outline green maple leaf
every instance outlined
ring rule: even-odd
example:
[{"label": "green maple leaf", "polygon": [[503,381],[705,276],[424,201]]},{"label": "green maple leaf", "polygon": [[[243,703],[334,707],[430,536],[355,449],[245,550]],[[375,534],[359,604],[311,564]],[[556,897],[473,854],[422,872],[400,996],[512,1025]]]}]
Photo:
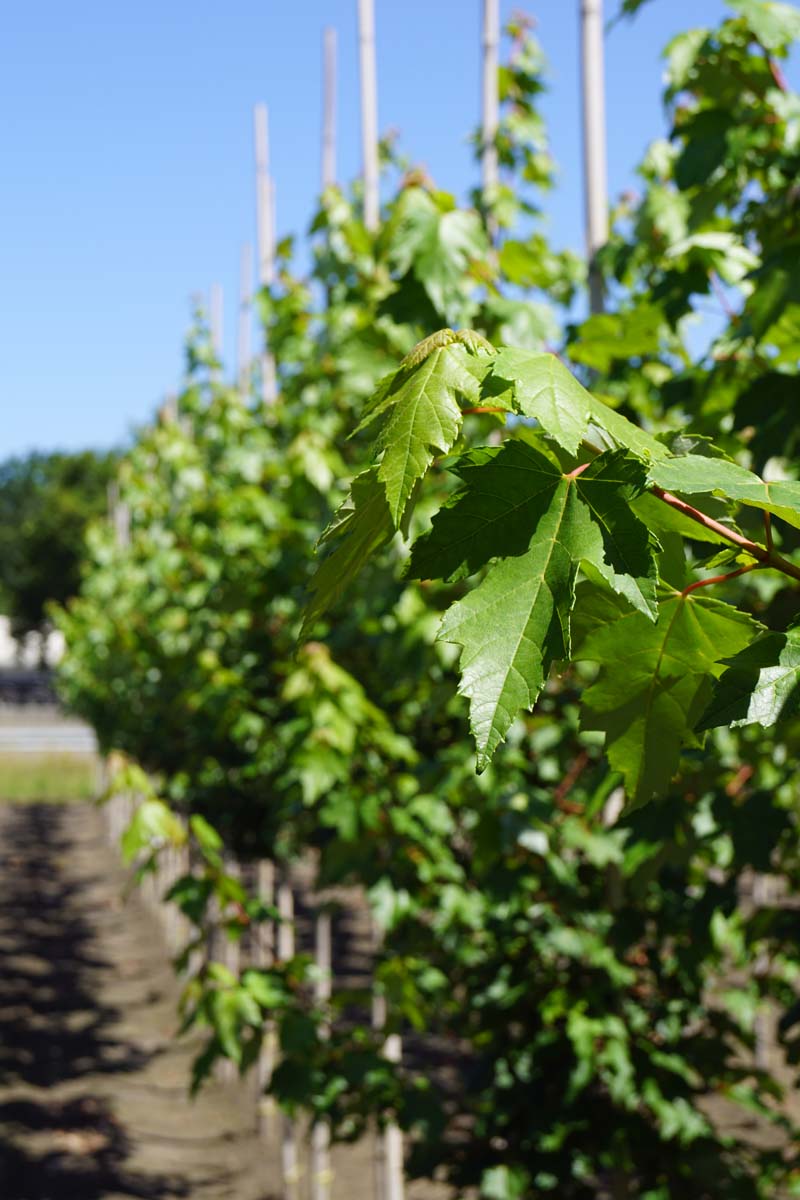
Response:
[{"label": "green maple leaf", "polygon": [[533,532],[552,501],[555,489],[564,477],[557,465],[521,441],[513,439],[496,448],[484,447],[471,450],[447,465],[464,481],[465,487],[446,502],[434,518],[431,531],[415,541],[409,568],[410,577],[452,580],[476,572],[492,558],[521,555],[528,549]]},{"label": "green maple leaf", "polygon": [[715,685],[711,700],[696,728],[700,731],[721,725],[736,726],[757,723],[764,727],[774,725],[781,716],[786,717],[797,711],[800,700],[800,628],[795,626],[785,633],[771,632],[765,634],[735,656]]},{"label": "green maple leaf", "polygon": [[631,502],[645,489],[646,475],[643,465],[624,451],[610,451],[599,456],[575,481],[578,493],[591,512],[602,536],[602,556],[595,554],[590,561],[613,589],[627,599],[632,606],[655,621],[658,610],[656,593],[658,574],[655,552],[661,548],[648,529],[631,508]]},{"label": "green maple leaf", "polygon": [[766,3],[762,0],[730,0],[731,6],[743,16],[752,30],[767,51],[778,51],[800,37],[800,12],[790,5],[772,0]]},{"label": "green maple leaf", "polygon": [[437,343],[420,361],[414,351],[392,380],[381,383],[379,403],[371,408],[359,427],[363,428],[382,416],[383,422],[376,444],[376,450],[383,455],[376,474],[384,488],[392,521],[398,527],[415,484],[426,472],[436,454],[444,454],[452,447],[460,432],[462,421],[459,398],[474,404],[479,400],[479,380],[491,360],[481,349],[475,354],[461,340],[442,345]]},{"label": "green maple leaf", "polygon": [[[431,531],[415,542],[409,567],[411,577],[454,579],[474,573],[492,559],[524,554],[539,521],[551,503],[556,488],[565,477],[556,464],[522,440],[509,440],[499,448],[479,448],[461,456],[450,468],[465,481],[465,488],[449,500],[434,518]],[[603,453],[573,482],[581,499],[590,512],[597,529],[585,558],[615,591],[625,596],[632,605],[655,619],[657,568],[654,552],[659,545],[629,506],[645,485],[644,466],[621,451]]]},{"label": "green maple leaf", "polygon": [[571,480],[559,476],[543,456],[537,456],[547,466],[532,474],[539,485],[538,474],[550,472],[556,476],[554,485],[542,491],[531,507],[541,511],[527,551],[515,557],[506,557],[492,565],[482,583],[445,613],[438,637],[461,646],[459,691],[470,700],[470,720],[478,753],[478,769],[483,771],[519,711],[533,707],[553,661],[570,656],[569,616],[574,600],[574,587],[579,561],[597,553],[598,536],[587,507],[581,503]]},{"label": "green maple leaf", "polygon": [[452,467],[466,486],[435,515],[431,532],[416,541],[409,570],[414,577],[457,578],[475,572],[493,559],[498,559],[479,586],[445,614],[439,637],[462,646],[460,691],[470,699],[471,722],[482,770],[519,711],[533,706],[553,660],[569,656],[569,627],[575,579],[579,564],[588,567],[652,619],[656,616],[654,544],[645,525],[630,511],[629,502],[646,480],[643,466],[620,451],[601,455],[580,476],[564,475],[556,464],[525,441],[511,439],[498,448],[483,448],[465,453]]},{"label": "green maple leaf", "polygon": [[628,449],[638,457],[648,460],[666,457],[670,453],[665,446],[589,393],[555,355],[504,348],[495,357],[489,379],[495,383],[503,381],[514,385],[517,409],[522,414],[536,419],[544,430],[571,454],[576,454],[581,443],[589,437],[591,426],[605,434],[611,448]]},{"label": "green maple leaf", "polygon": [[800,529],[800,483],[792,481],[767,482],[748,470],[729,460],[690,454],[669,459],[653,465],[650,472],[651,481],[666,491],[690,494],[714,492],[719,493],[729,499],[770,512]]},{"label": "green maple leaf", "polygon": [[402,193],[388,230],[390,242],[389,259],[393,269],[403,275],[410,271],[424,289],[435,309],[449,322],[459,323],[464,317],[464,307],[469,294],[468,272],[472,263],[485,261],[488,246],[481,220],[476,212],[456,209],[441,196],[433,196],[421,187],[411,187]]},{"label": "green maple leaf", "polygon": [[747,615],[726,604],[692,594],[676,594],[661,604],[655,625],[639,612],[620,612],[617,620],[608,620],[608,599],[602,599],[604,621],[591,629],[573,657],[600,663],[599,679],[584,693],[583,727],[606,732],[606,750],[610,766],[622,774],[631,807],[639,806],[665,790],[678,768],[682,746],[698,743],[692,729],[708,702],[714,678],[724,671],[724,660],[744,649],[762,628]]},{"label": "green maple leaf", "polygon": [[360,475],[353,481],[350,494],[321,538],[320,543],[336,541],[336,547],[323,561],[316,572],[311,584],[312,596],[304,615],[301,638],[308,637],[315,622],[330,608],[359,573],[369,557],[390,540],[396,531],[386,498],[384,487],[379,481],[377,468],[373,467]]}]

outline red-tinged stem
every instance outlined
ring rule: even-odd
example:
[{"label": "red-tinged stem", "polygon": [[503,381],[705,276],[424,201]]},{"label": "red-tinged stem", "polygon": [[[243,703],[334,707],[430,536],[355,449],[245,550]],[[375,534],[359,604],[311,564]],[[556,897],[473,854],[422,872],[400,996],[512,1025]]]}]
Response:
[{"label": "red-tinged stem", "polygon": [[726,794],[733,798],[739,795],[743,788],[754,773],[754,768],[750,765],[742,765],[732,780],[729,781],[725,788]]},{"label": "red-tinged stem", "polygon": [[713,519],[672,494],[655,485],[650,490],[652,494],[678,511],[727,541],[731,542],[744,550],[761,565],[778,570],[800,582],[800,568],[777,553],[771,548],[765,548]]},{"label": "red-tinged stem", "polygon": [[462,415],[483,414],[496,414],[507,413],[508,409],[498,406],[481,405],[462,409]]},{"label": "red-tinged stem", "polygon": [[708,586],[719,584],[735,578],[751,571],[762,568],[761,563],[754,563],[739,568],[729,573],[719,575],[695,582],[689,585],[682,590],[681,595],[685,596],[696,590]]},{"label": "red-tinged stem", "polygon": [[718,276],[715,271],[709,271],[709,277],[710,283],[725,316],[732,323],[736,323],[740,318],[730,304]]},{"label": "red-tinged stem", "polygon": [[589,461],[580,465],[570,472],[564,477],[567,479],[575,479],[585,471],[591,464]]},{"label": "red-tinged stem", "polygon": [[768,62],[771,75],[776,85],[783,93],[789,90],[786,78],[780,66],[774,58],[768,56]]},{"label": "red-tinged stem", "polygon": [[759,558],[758,550],[761,555],[766,555],[766,551],[757,544],[698,510],[676,496],[655,485],[651,489],[652,494],[669,505],[716,534],[748,550],[754,557]]},{"label": "red-tinged stem", "polygon": [[589,763],[589,756],[584,749],[576,758],[571,767],[553,793],[553,801],[555,806],[565,811],[573,813],[579,813],[583,811],[582,806],[567,802],[567,797]]}]

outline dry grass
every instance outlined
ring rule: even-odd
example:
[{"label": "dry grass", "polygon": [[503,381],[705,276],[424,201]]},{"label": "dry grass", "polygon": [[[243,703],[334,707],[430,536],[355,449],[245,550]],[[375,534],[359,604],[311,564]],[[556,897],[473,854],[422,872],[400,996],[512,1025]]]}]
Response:
[{"label": "dry grass", "polygon": [[56,753],[42,754],[0,753],[0,803],[66,802],[92,799],[98,794],[98,759],[92,755]]}]

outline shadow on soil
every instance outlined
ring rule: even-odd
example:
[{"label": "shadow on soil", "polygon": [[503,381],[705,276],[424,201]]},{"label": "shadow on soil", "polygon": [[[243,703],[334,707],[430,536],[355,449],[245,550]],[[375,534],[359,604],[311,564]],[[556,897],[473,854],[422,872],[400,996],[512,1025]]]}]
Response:
[{"label": "shadow on soil", "polygon": [[[5,810],[0,837],[0,1195],[8,1200],[96,1200],[110,1194],[148,1200],[189,1195],[188,1185],[170,1174],[146,1175],[125,1169],[130,1144],[104,1098],[81,1086],[83,1077],[127,1073],[143,1068],[149,1056],[113,1036],[109,1028],[117,1013],[97,999],[99,972],[113,970],[113,964],[95,957],[93,936],[85,918],[92,906],[86,894],[95,881],[71,882],[63,866],[71,846],[65,830],[65,812],[54,806]],[[68,1087],[69,1097],[58,1097]]]}]

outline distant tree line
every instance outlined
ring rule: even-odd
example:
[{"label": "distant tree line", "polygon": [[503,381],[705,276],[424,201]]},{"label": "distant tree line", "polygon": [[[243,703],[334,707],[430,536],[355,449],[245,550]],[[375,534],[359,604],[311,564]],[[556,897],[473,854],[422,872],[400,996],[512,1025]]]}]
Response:
[{"label": "distant tree line", "polygon": [[89,521],[106,511],[108,486],[117,465],[118,453],[87,450],[74,453],[33,453],[0,461],[0,611],[11,619],[12,633],[18,637],[46,631],[48,604],[53,601],[63,605],[78,591],[85,530]]}]

